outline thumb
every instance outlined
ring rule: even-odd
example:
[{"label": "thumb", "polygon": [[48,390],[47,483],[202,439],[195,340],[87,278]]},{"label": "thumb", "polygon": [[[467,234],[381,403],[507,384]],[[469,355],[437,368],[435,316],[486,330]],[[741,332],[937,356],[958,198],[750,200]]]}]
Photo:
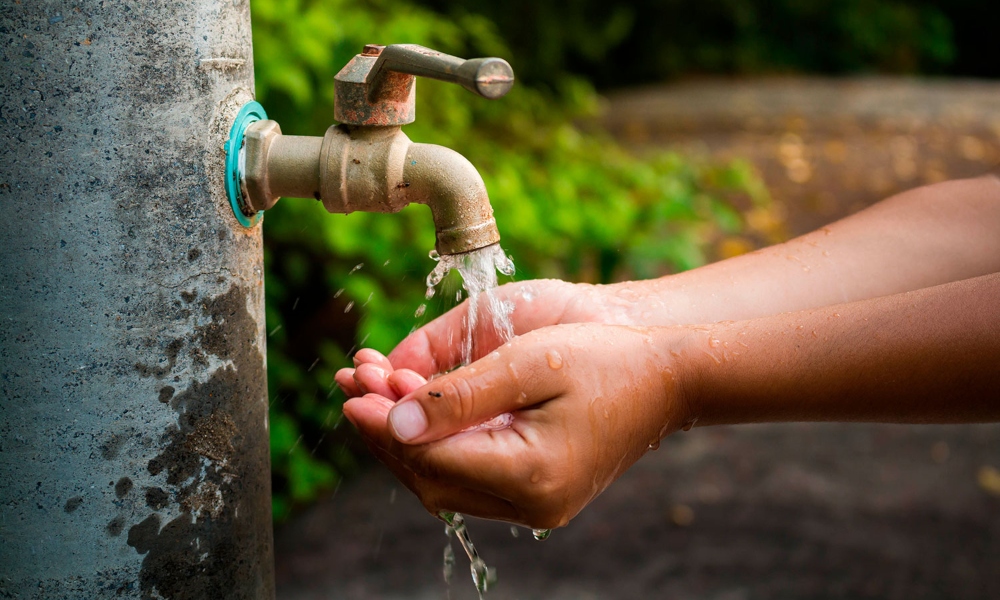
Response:
[{"label": "thumb", "polygon": [[558,396],[565,390],[565,374],[548,368],[543,355],[528,338],[538,337],[530,335],[518,338],[477,362],[438,378],[401,399],[389,412],[388,421],[393,435],[397,440],[409,444],[420,444],[444,438],[503,414],[528,407]]}]

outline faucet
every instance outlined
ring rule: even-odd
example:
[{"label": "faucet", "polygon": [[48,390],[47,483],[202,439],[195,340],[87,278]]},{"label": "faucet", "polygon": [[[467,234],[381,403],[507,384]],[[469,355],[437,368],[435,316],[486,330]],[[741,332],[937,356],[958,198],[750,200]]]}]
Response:
[{"label": "faucet", "polygon": [[509,63],[497,57],[465,60],[416,45],[402,44],[385,46],[368,45],[336,75],[334,117],[340,124],[331,126],[322,137],[283,135],[277,122],[264,118],[236,123],[233,128],[244,127],[242,144],[233,147],[235,169],[230,187],[234,210],[237,206],[247,220],[272,207],[282,197],[315,198],[331,213],[349,213],[355,211],[396,213],[411,202],[429,206],[436,229],[436,249],[440,255],[465,253],[499,242],[499,236],[484,182],[475,167],[460,154],[446,147],[412,142],[400,129],[415,118],[415,77],[419,75],[456,83],[483,97],[493,99],[506,95],[515,81]]}]

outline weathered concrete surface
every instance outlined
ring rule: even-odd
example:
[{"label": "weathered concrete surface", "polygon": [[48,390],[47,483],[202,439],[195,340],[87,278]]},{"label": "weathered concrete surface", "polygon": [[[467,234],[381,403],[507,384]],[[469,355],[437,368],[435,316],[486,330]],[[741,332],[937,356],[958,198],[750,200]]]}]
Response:
[{"label": "weathered concrete surface", "polygon": [[192,2],[11,0],[0,4],[0,255],[0,598],[269,598],[273,596],[272,547],[260,227],[244,231],[230,213],[223,188],[223,143],[237,108],[253,96],[250,10],[246,0],[197,0]]}]

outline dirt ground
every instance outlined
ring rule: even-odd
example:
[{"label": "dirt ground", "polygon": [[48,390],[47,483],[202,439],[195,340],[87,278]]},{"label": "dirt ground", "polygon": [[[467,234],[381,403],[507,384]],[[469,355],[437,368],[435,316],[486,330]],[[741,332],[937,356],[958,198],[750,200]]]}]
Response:
[{"label": "dirt ground", "polygon": [[[494,600],[641,598],[728,600],[803,598],[1000,598],[1000,425],[928,426],[797,424],[698,429],[669,437],[566,527],[539,543],[524,529],[515,537],[508,525],[470,519],[472,537],[487,563],[498,568],[499,582],[487,597]],[[670,147],[717,156],[745,156],[760,169],[780,206],[789,234],[800,233],[855,211],[886,195],[919,184],[995,170],[1000,160],[1000,84],[973,82],[924,83],[907,80],[864,79],[701,82],[631,92],[610,99],[607,128],[637,149]],[[383,469],[375,467],[276,532],[278,599],[476,599],[460,547],[451,585],[442,577],[443,528]]]}]

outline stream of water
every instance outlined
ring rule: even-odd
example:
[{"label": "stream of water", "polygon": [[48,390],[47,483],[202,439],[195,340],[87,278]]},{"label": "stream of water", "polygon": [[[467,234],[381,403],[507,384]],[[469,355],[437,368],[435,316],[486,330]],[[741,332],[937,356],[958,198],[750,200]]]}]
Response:
[{"label": "stream of water", "polygon": [[[427,299],[434,297],[436,287],[452,269],[458,270],[463,280],[462,285],[468,297],[468,306],[462,352],[462,366],[470,364],[475,356],[476,330],[480,316],[480,302],[486,302],[483,313],[488,318],[500,344],[507,343],[513,336],[513,325],[511,320],[514,304],[499,298],[491,292],[498,286],[497,272],[510,276],[515,273],[514,264],[497,243],[465,254],[440,256],[433,250],[430,255],[438,263],[427,278]],[[473,545],[464,518],[461,514],[443,511],[438,515],[446,524],[446,533],[449,539],[444,551],[444,578],[449,582],[455,561],[450,539],[456,536],[469,559],[472,578],[481,600],[490,586],[496,582],[497,578],[495,570],[487,566]],[[509,426],[512,416],[504,414],[476,427],[493,429]],[[535,529],[532,534],[536,540],[545,540],[551,531]],[[417,316],[423,314],[424,304],[418,310]]]}]

